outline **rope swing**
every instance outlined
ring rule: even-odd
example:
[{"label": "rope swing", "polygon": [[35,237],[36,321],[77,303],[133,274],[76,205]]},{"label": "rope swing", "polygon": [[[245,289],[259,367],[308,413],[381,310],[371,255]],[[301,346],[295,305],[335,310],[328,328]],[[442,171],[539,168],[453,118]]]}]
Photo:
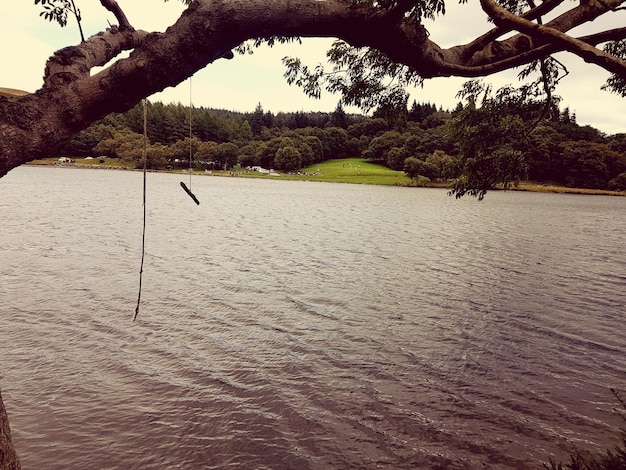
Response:
[{"label": "rope swing", "polygon": [[[147,216],[146,208],[147,166],[147,150],[148,146],[147,125],[147,99],[142,100],[143,108],[143,219],[142,232],[141,255],[141,259],[139,275],[139,282],[137,302],[133,318],[133,324],[136,320],[139,312],[140,306],[142,289],[143,271],[145,255],[146,224]],[[179,182],[181,186],[197,205],[201,204],[191,190],[192,162],[192,106],[191,83],[191,77],[190,80],[189,133],[189,188],[183,181]]]},{"label": "rope swing", "polygon": [[198,206],[200,203],[196,196],[195,196],[191,190],[192,163],[192,106],[193,108],[192,99],[192,81],[190,76],[189,81],[189,93],[190,91],[189,100],[189,186],[188,188],[182,180],[180,183],[181,186],[184,190],[192,199]]},{"label": "rope swing", "polygon": [[140,306],[142,287],[143,270],[145,254],[146,215],[146,197],[147,167],[147,108],[146,99],[142,100],[143,106],[143,186],[143,216],[142,239],[141,258],[139,278],[139,283],[137,303],[133,319],[133,324],[138,316]]}]

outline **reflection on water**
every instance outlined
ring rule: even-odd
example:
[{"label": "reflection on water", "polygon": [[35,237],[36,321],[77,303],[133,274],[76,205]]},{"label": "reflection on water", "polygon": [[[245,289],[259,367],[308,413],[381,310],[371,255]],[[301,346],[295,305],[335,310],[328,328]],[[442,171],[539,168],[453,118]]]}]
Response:
[{"label": "reflection on water", "polygon": [[592,450],[616,444],[618,420],[608,387],[626,388],[626,332],[622,327],[626,302],[626,255],[623,250],[626,198],[491,192],[482,203],[469,199],[458,201],[437,190],[205,177],[193,178],[193,191],[203,203],[197,207],[180,188],[177,175],[151,174],[148,178],[148,221],[143,301],[137,323],[131,323],[137,291],[141,235],[141,174],[128,172],[20,167],[1,179],[0,273],[2,366],[0,382],[24,468],[183,468],[328,469],[367,468],[535,468],[552,456],[563,460],[572,444]]}]

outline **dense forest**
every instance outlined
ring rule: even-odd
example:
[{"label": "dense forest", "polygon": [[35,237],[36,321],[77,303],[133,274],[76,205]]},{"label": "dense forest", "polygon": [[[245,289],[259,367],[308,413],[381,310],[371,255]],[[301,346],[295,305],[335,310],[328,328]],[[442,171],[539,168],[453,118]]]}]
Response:
[{"label": "dense forest", "polygon": [[[188,167],[190,155],[196,169],[228,169],[236,166],[247,167],[257,166],[285,171],[294,171],[321,161],[351,157],[361,157],[403,171],[416,180],[453,181],[462,174],[462,164],[467,165],[472,152],[491,152],[496,160],[503,147],[516,149],[505,155],[506,165],[515,160],[511,180],[529,180],[582,188],[626,190],[626,133],[608,136],[589,126],[578,126],[574,113],[554,107],[546,118],[532,124],[531,130],[521,136],[510,123],[525,121],[523,115],[507,115],[508,111],[498,110],[498,122],[490,122],[491,117],[479,114],[460,103],[451,111],[429,103],[414,102],[412,106],[380,106],[371,116],[347,114],[340,105],[331,113],[310,112],[280,113],[265,112],[260,103],[252,114],[204,108],[190,108],[180,104],[147,103],[148,167],[152,169]],[[124,114],[114,114],[83,131],[73,140],[66,155],[75,157],[93,156],[119,158],[143,167],[143,107],[138,106]],[[479,149],[467,143],[473,140],[480,142]],[[487,133],[476,134],[482,125]]]}]

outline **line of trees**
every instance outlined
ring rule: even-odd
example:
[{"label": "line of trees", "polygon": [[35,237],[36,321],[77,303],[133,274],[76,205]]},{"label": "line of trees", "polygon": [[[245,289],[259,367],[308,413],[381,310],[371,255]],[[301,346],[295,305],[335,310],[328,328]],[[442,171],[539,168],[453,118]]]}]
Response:
[{"label": "line of trees", "polygon": [[[411,106],[379,106],[371,116],[347,114],[340,103],[332,113],[311,112],[279,113],[264,111],[260,103],[252,114],[204,108],[190,108],[181,104],[149,103],[147,132],[150,143],[147,154],[149,168],[188,167],[190,155],[197,169],[228,169],[235,166],[258,166],[292,172],[320,161],[350,157],[361,157],[407,173],[411,178],[444,181],[453,181],[463,173],[461,165],[475,164],[474,152],[489,156],[489,165],[497,161],[499,171],[510,171],[510,179],[526,179],[575,187],[626,190],[626,134],[606,135],[593,127],[577,125],[575,115],[567,109],[559,110],[557,105],[532,131],[522,135],[525,117],[499,108],[491,111],[485,106],[478,109],[459,103],[452,112],[430,103],[413,102]],[[111,115],[81,132],[70,144],[66,154],[76,157],[92,155],[120,158],[141,167],[143,155],[143,111],[140,105],[125,113]],[[191,117],[192,138],[188,134]]]}]

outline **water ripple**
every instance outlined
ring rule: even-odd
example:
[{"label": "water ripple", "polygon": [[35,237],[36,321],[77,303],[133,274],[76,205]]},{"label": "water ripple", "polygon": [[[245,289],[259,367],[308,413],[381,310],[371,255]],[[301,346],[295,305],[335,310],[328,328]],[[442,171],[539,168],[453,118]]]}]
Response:
[{"label": "water ripple", "polygon": [[193,190],[205,204],[193,207],[180,191],[176,175],[149,175],[148,232],[143,299],[138,323],[132,324],[140,246],[141,175],[128,172],[79,171],[23,167],[0,179],[3,220],[0,235],[2,390],[24,468],[210,468],[307,469],[382,468],[536,468],[550,457],[563,459],[573,444],[592,450],[614,445],[619,423],[608,387],[626,388],[626,333],[615,325],[623,320],[626,256],[622,249],[625,199],[508,193],[491,193],[484,202],[449,199],[445,191],[198,177]]}]

